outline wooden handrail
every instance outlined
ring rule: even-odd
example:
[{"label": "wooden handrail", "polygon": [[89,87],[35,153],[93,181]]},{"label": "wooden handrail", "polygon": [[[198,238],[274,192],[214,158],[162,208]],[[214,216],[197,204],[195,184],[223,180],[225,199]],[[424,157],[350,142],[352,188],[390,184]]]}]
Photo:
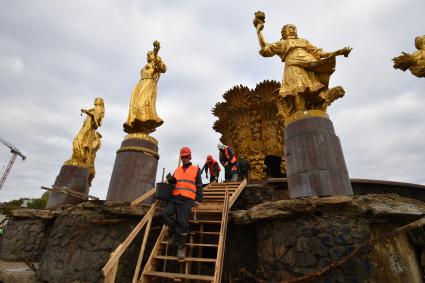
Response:
[{"label": "wooden handrail", "polygon": [[[142,219],[136,226],[122,243],[116,248],[114,252],[112,252],[108,261],[103,268],[102,272],[105,278],[104,282],[114,282],[115,280],[116,270],[121,256],[132,242],[145,225],[146,223],[150,223],[155,211],[159,204],[157,200],[151,207]],[[145,238],[146,234],[150,231],[145,231]]]},{"label": "wooden handrail", "polygon": [[138,198],[131,202],[131,206],[135,206],[138,205],[150,197],[152,197],[155,193],[156,191],[156,187],[154,187],[142,195],[138,197]]},{"label": "wooden handrail", "polygon": [[215,263],[214,281],[212,282],[216,283],[221,282],[221,277],[223,258],[225,246],[226,237],[227,225],[227,220],[229,205],[229,194],[227,186],[226,188],[225,195],[222,212],[222,216],[220,233],[218,246],[216,264]]}]

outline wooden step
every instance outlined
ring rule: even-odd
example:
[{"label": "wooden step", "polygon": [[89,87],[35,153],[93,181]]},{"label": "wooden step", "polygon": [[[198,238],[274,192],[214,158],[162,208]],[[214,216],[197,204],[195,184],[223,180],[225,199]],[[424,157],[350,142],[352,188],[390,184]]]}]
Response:
[{"label": "wooden step", "polygon": [[198,219],[196,220],[192,220],[188,221],[191,223],[198,224],[221,224],[221,221],[219,220],[206,220]]},{"label": "wooden step", "polygon": [[[208,244],[192,243],[186,243],[185,246],[196,247],[209,247],[216,248],[219,246],[216,244]],[[169,242],[164,241],[160,242],[163,244],[167,244]]]},{"label": "wooden step", "polygon": [[212,276],[201,275],[191,274],[171,273],[154,271],[149,271],[151,272],[145,272],[144,275],[154,277],[166,278],[173,279],[178,279],[195,280],[206,281],[210,281],[214,280],[214,277]]},{"label": "wooden step", "polygon": [[[182,260],[179,261],[183,261],[200,262],[207,262],[215,263],[216,261],[216,259],[214,258],[206,258],[190,257],[186,257]],[[170,260],[174,260],[178,261],[177,257],[175,256],[174,256],[157,255],[153,257],[156,259]]]},{"label": "wooden step", "polygon": [[[203,192],[204,197],[206,195],[223,195],[224,197],[225,193],[224,192],[210,191],[206,191],[208,192]],[[231,195],[233,192],[230,192]]]},{"label": "wooden step", "polygon": [[225,186],[223,187],[217,187],[204,189],[203,191],[225,191],[227,187],[227,190],[231,190],[233,191],[237,190],[237,187],[233,187]]},{"label": "wooden step", "polygon": [[216,196],[207,196],[209,195],[205,196],[204,194],[203,199],[203,201],[217,200],[219,199],[223,201],[225,197],[225,196],[218,195]]},{"label": "wooden step", "polygon": [[220,232],[208,232],[202,231],[204,232],[198,231],[190,231],[189,233],[193,235],[199,234],[208,235],[220,235]]}]

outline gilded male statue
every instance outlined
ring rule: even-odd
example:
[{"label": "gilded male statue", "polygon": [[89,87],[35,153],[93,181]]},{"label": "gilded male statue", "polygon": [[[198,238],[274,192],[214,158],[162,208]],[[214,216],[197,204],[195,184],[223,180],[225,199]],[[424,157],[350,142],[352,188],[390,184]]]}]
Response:
[{"label": "gilded male statue", "polygon": [[158,54],[160,47],[160,43],[157,41],[154,42],[154,50],[147,53],[147,64],[142,69],[140,73],[141,75],[141,79],[136,85],[132,93],[130,102],[128,118],[123,126],[126,133],[144,133],[148,134],[152,132],[163,123],[162,119],[157,115],[156,109],[157,87],[157,83],[160,77],[160,74],[166,72],[166,65]]}]

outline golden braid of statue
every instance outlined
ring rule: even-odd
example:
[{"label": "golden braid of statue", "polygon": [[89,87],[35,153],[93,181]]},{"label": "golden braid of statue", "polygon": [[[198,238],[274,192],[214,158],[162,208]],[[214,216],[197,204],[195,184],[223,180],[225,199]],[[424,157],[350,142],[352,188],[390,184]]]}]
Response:
[{"label": "golden braid of statue", "polygon": [[163,124],[163,122],[157,114],[156,109],[157,87],[157,83],[161,73],[166,73],[166,66],[158,54],[160,47],[160,43],[157,41],[153,42],[154,50],[147,53],[147,63],[141,71],[141,79],[136,85],[132,93],[130,102],[128,118],[126,122],[123,126],[126,133],[144,133],[148,134],[155,131],[156,128]]},{"label": "golden braid of statue", "polygon": [[85,113],[87,115],[82,127],[73,142],[73,151],[71,159],[65,162],[65,165],[72,165],[85,167],[89,168],[91,162],[95,162],[92,160],[93,142],[96,138],[96,129],[100,127],[104,116],[104,102],[102,98],[99,97],[94,100],[94,107],[90,109],[81,109],[81,114]]},{"label": "golden braid of statue", "polygon": [[353,48],[347,47],[343,48],[334,52],[325,52],[311,44],[308,40],[298,37],[295,25],[289,24],[283,26],[281,32],[282,38],[278,41],[270,44],[266,42],[265,38],[262,32],[265,21],[265,14],[259,10],[255,15],[253,23],[256,29],[260,47],[259,54],[264,57],[279,56],[283,62],[285,62],[282,82],[279,91],[280,102],[278,104],[279,115],[283,120],[299,111],[315,109],[325,111],[328,106],[335,100],[343,96],[345,91],[340,86],[329,89],[329,80],[331,75],[334,71],[336,62],[335,57],[341,55],[348,56]]},{"label": "golden braid of statue", "polygon": [[425,77],[425,35],[421,36],[415,37],[415,46],[418,50],[411,54],[404,52],[400,56],[393,58],[394,64],[394,69],[400,69],[403,71],[409,69],[412,74],[418,77]]}]

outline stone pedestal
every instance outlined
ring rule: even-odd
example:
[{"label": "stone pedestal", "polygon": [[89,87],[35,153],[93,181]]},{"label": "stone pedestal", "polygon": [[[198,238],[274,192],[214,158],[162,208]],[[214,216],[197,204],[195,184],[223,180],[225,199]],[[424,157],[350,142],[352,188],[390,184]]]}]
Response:
[{"label": "stone pedestal", "polygon": [[117,153],[107,195],[106,200],[131,202],[132,201],[155,186],[155,182],[158,162],[159,157],[158,152],[158,142],[153,138],[144,134],[129,134],[124,139]]},{"label": "stone pedestal", "polygon": [[333,124],[325,112],[314,110],[298,112],[286,122],[285,133],[285,153],[289,192],[290,198],[318,196],[345,195],[352,195],[353,193],[341,146],[339,139],[335,134]]},{"label": "stone pedestal", "polygon": [[[79,166],[69,165],[63,165],[58,176],[57,176],[53,187],[66,188],[82,193],[87,195],[89,191],[88,183],[88,178],[89,172],[88,168],[83,167]],[[55,209],[60,206],[64,204],[76,204],[81,203],[82,199],[67,194],[56,192],[51,192],[49,199],[46,206],[46,209]]]}]

